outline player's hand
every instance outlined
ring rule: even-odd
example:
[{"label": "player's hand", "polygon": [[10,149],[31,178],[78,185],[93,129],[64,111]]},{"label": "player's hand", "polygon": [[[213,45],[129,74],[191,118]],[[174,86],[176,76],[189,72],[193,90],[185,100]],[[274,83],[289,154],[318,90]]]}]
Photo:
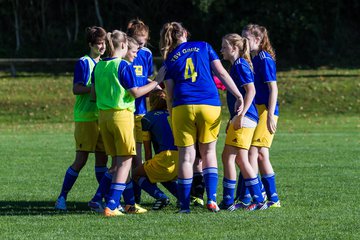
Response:
[{"label": "player's hand", "polygon": [[267,119],[267,125],[268,131],[272,134],[274,134],[276,131],[277,125],[273,114],[268,114]]},{"label": "player's hand", "polygon": [[159,70],[157,75],[155,79],[153,80],[156,81],[159,85],[159,83],[163,82],[165,77],[166,71],[166,67],[164,66],[162,66]]},{"label": "player's hand", "polygon": [[242,128],[243,124],[243,122],[244,116],[242,114],[238,114],[240,115],[236,115],[233,119],[232,121],[234,129],[234,130],[238,130],[238,129]]},{"label": "player's hand", "polygon": [[235,103],[235,111],[237,114],[241,114],[243,110],[244,106],[243,100],[242,98],[238,98]]}]

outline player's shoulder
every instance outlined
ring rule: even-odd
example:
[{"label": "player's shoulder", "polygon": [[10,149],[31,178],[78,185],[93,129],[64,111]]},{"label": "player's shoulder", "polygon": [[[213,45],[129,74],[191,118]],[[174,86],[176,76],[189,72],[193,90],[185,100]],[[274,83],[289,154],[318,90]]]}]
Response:
[{"label": "player's shoulder", "polygon": [[138,52],[139,52],[146,55],[152,55],[152,51],[148,48],[147,47],[143,47],[141,48],[140,48]]},{"label": "player's shoulder", "polygon": [[248,62],[243,58],[239,58],[234,62],[234,66],[238,69],[240,69],[246,72],[252,71],[251,70],[251,68]]},{"label": "player's shoulder", "polygon": [[258,55],[260,60],[263,61],[274,61],[271,55],[267,52],[262,50],[263,51],[260,51]]}]

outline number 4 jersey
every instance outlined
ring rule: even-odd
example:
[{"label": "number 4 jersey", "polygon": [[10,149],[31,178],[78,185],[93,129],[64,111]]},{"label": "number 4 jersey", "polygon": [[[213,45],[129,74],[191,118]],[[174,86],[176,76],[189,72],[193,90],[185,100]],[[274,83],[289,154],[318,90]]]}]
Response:
[{"label": "number 4 jersey", "polygon": [[181,105],[197,105],[202,104],[206,105],[219,106],[221,105],[218,91],[212,77],[211,62],[215,60],[219,60],[219,58],[211,46],[205,42],[184,42],[175,48],[168,56],[164,63],[167,69],[165,80],[171,79],[174,81],[173,100],[173,107]]}]

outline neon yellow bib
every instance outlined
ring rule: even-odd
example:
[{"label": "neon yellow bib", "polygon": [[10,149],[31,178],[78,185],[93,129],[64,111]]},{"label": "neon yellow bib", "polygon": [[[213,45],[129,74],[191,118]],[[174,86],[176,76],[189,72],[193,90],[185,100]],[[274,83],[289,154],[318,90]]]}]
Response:
[{"label": "neon yellow bib", "polygon": [[[98,109],[95,103],[90,101],[90,93],[87,94],[77,95],[76,94],[76,99],[74,107],[74,121],[79,122],[83,122],[96,121],[98,118]],[[88,78],[86,84],[89,87],[91,84],[91,74],[94,68],[95,64],[94,61],[88,56],[86,55],[79,60],[81,61],[87,61],[89,66],[87,70],[88,74],[87,73]]]},{"label": "neon yellow bib", "polygon": [[98,108],[102,110],[108,110],[113,109],[122,110],[126,109],[133,112],[135,111],[135,100],[133,96],[120,84],[118,76],[119,67],[122,60],[121,58],[115,58],[115,59],[104,61],[100,61],[96,66],[94,74],[95,78],[95,82],[96,100]]}]

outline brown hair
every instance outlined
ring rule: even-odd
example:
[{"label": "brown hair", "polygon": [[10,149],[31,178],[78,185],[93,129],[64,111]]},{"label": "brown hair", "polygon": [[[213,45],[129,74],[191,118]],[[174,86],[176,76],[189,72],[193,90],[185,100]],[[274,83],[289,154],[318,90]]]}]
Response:
[{"label": "brown hair", "polygon": [[106,36],[106,32],[102,27],[92,26],[93,27],[88,27],[85,29],[86,37],[86,41],[92,45],[97,43],[100,41],[101,41],[105,40]]},{"label": "brown hair", "polygon": [[265,27],[255,24],[248,24],[248,25],[244,27],[243,32],[245,31],[250,33],[251,34],[256,37],[259,37],[261,41],[260,44],[260,49],[265,51],[269,53],[275,61],[276,59],[276,55],[274,50],[272,46],[269,38],[267,29]]},{"label": "brown hair", "polygon": [[188,33],[188,31],[183,27],[181,23],[175,22],[171,22],[163,25],[163,26],[160,33],[160,50],[161,54],[163,57],[163,59],[167,59],[168,53],[172,51],[180,43],[179,39],[182,37],[185,32]]},{"label": "brown hair", "polygon": [[166,94],[165,91],[164,91],[160,89],[153,90],[155,91],[150,92],[149,97],[149,101],[151,110],[167,110]]},{"label": "brown hair", "polygon": [[106,50],[108,54],[110,57],[114,54],[115,50],[119,48],[122,42],[123,43],[127,43],[127,37],[125,33],[121,31],[117,30],[112,31],[114,32],[108,32],[106,35]]},{"label": "brown hair", "polygon": [[253,70],[253,66],[251,60],[250,51],[249,40],[240,36],[241,35],[234,33],[230,33],[232,34],[228,34],[223,37],[223,40],[225,40],[233,47],[238,47],[239,51],[238,53],[240,57],[245,59],[248,63],[249,64],[251,69]]},{"label": "brown hair", "polygon": [[137,36],[146,36],[147,40],[149,40],[149,27],[141,20],[137,18],[129,21],[127,28],[127,34],[132,37]]}]

